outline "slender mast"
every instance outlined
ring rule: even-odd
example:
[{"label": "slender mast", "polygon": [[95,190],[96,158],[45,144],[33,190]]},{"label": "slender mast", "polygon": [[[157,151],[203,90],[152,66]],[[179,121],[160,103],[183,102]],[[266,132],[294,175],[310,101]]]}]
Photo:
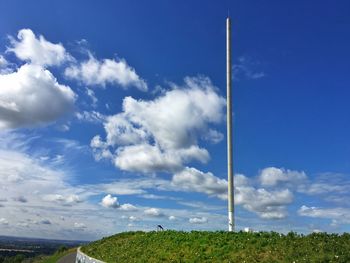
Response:
[{"label": "slender mast", "polygon": [[233,168],[232,145],[232,105],[231,82],[232,78],[231,71],[231,23],[229,16],[226,20],[226,68],[227,100],[227,150],[228,172],[228,226],[230,232],[234,231],[235,226],[234,219],[234,189]]}]

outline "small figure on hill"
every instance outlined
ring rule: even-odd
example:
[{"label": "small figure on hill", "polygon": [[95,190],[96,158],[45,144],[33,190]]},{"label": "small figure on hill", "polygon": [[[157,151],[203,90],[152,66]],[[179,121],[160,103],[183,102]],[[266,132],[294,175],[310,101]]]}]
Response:
[{"label": "small figure on hill", "polygon": [[161,225],[157,225],[157,231],[163,231],[164,229]]}]

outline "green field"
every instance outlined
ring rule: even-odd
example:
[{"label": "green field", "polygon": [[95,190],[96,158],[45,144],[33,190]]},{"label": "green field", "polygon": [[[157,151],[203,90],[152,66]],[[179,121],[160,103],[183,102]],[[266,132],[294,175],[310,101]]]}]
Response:
[{"label": "green field", "polygon": [[272,232],[247,233],[243,232],[231,233],[222,231],[214,232],[194,231],[190,232],[168,231],[161,232],[126,232],[105,238],[82,247],[82,251],[88,255],[107,262],[337,262],[350,263],[350,234],[336,235],[338,234],[315,233],[308,235],[299,235],[292,232],[286,235],[282,235],[278,233]]}]

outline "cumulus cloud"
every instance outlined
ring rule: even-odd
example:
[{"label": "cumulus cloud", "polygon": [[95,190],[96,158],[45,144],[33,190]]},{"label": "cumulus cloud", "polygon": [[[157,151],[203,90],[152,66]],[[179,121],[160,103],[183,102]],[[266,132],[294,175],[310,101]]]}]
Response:
[{"label": "cumulus cloud", "polygon": [[[242,206],[249,211],[256,213],[260,217],[266,219],[279,219],[287,217],[287,211],[286,206],[293,202],[293,193],[288,189],[279,189],[269,190],[259,187],[254,187],[250,179],[240,173],[235,176],[235,203]],[[221,179],[215,176],[211,173],[204,173],[194,168],[190,168],[186,167],[183,171],[175,174],[172,179],[171,184],[173,190],[204,193],[210,196],[216,196],[222,199],[227,199],[227,182],[225,179]]]},{"label": "cumulus cloud", "polygon": [[216,144],[220,142],[224,139],[224,135],[222,133],[212,129],[209,129],[205,135],[203,136],[203,140],[204,139],[214,144]]},{"label": "cumulus cloud", "polygon": [[6,60],[4,56],[0,55],[0,69],[2,67],[6,67],[8,65],[8,61]]},{"label": "cumulus cloud", "polygon": [[[142,144],[138,145],[133,145],[129,146],[119,147],[117,151],[117,156],[115,157],[114,164],[122,170],[140,172],[156,172],[165,171],[163,172],[175,171],[181,169],[181,164],[185,161],[189,161],[185,159],[188,155],[182,154],[182,151],[177,151],[172,154],[172,152],[162,152],[159,147],[146,144]],[[202,153],[198,152],[196,153],[199,155]],[[207,155],[206,151],[203,155]],[[193,155],[189,157],[196,157]]]},{"label": "cumulus cloud", "polygon": [[203,224],[208,222],[208,219],[205,217],[193,217],[195,218],[190,218],[189,221],[189,223],[194,224]]},{"label": "cumulus cloud", "polygon": [[[14,132],[7,132],[0,137],[0,178],[1,184],[0,201],[6,201],[1,209],[11,227],[2,226],[2,234],[9,235],[41,236],[49,234],[52,238],[66,239],[89,240],[96,239],[113,234],[116,231],[127,231],[127,223],[131,222],[136,225],[138,229],[149,230],[158,223],[160,219],[168,221],[168,214],[178,218],[171,223],[176,227],[188,230],[193,229],[186,219],[195,215],[193,210],[168,208],[154,208],[145,213],[143,211],[151,208],[136,206],[142,213],[140,217],[136,217],[134,205],[121,203],[118,209],[101,209],[101,204],[94,200],[103,193],[110,193],[112,197],[121,194],[146,194],[148,190],[156,191],[174,191],[170,188],[170,180],[161,179],[156,177],[140,177],[133,179],[121,179],[116,182],[72,185],[68,183],[75,179],[70,169],[62,163],[57,164],[53,160],[53,154],[45,148],[45,152],[30,146],[36,145],[35,138],[17,135],[17,140]],[[224,216],[212,213],[199,214],[208,218],[217,225],[202,225],[207,229],[221,228],[217,220],[211,220],[215,218],[221,220]],[[27,199],[27,203],[20,203],[13,199],[22,195]],[[72,143],[59,141],[60,144],[64,143],[64,148],[68,147],[67,151],[72,152]],[[123,215],[126,220],[122,221],[115,219]],[[52,224],[43,224],[42,220],[49,220]],[[143,225],[138,222],[145,219]],[[69,158],[66,154],[62,159]]]},{"label": "cumulus cloud", "polygon": [[11,45],[7,50],[14,53],[19,59],[38,65],[46,66],[59,65],[65,61],[72,60],[72,57],[67,53],[65,49],[61,43],[55,44],[48,41],[41,35],[37,38],[33,32],[29,29],[23,29],[18,32],[17,39],[10,37]]},{"label": "cumulus cloud", "polygon": [[[252,180],[241,174],[237,174],[235,177],[235,201],[236,205],[241,205],[247,210],[257,214],[260,217],[266,219],[281,219],[287,217],[287,206],[293,202],[293,192],[287,188],[283,189],[265,189],[258,186],[253,186]],[[218,178],[211,173],[205,173],[193,168],[186,167],[184,170],[175,174],[171,180],[170,189],[177,191],[196,192],[203,193],[211,196],[215,196],[222,199],[227,199],[227,180]]]},{"label": "cumulus cloud", "polygon": [[93,139],[91,145],[96,156],[100,159],[104,156],[111,158],[114,164],[122,170],[147,173],[154,172],[176,172],[181,170],[184,164],[195,160],[204,163],[208,161],[210,157],[207,150],[198,146],[201,135],[209,131],[208,125],[221,122],[224,115],[225,99],[217,94],[216,88],[207,77],[186,77],[184,87],[176,87],[172,90],[168,91],[151,101],[137,100],[127,96],[123,102],[123,112],[107,118],[104,126],[107,136],[104,142],[99,135]]},{"label": "cumulus cloud", "polygon": [[282,168],[270,167],[263,169],[260,173],[259,177],[260,181],[263,186],[275,186],[280,183],[291,183],[295,185],[298,184],[305,182],[307,178],[306,174],[303,172],[294,171],[290,170],[286,170]]},{"label": "cumulus cloud", "polygon": [[0,74],[7,74],[12,72],[12,70],[10,66],[10,63],[6,60],[4,56],[0,55]]},{"label": "cumulus cloud", "polygon": [[134,68],[130,67],[124,59],[109,59],[97,60],[93,55],[89,53],[89,59],[78,64],[72,65],[65,70],[65,76],[68,78],[77,80],[81,82],[86,85],[98,85],[104,87],[109,84],[121,86],[123,88],[127,88],[133,86],[143,91],[147,91],[147,85],[145,81],[137,74]]},{"label": "cumulus cloud", "polygon": [[113,197],[109,194],[107,195],[102,199],[101,204],[103,206],[107,208],[116,208],[120,207],[119,202],[118,203],[117,197]]},{"label": "cumulus cloud", "polygon": [[0,75],[0,129],[4,129],[40,125],[54,121],[58,118],[72,111],[76,98],[76,94],[67,86],[59,84],[51,72],[37,65],[25,64],[19,68],[16,72]]},{"label": "cumulus cloud", "polygon": [[[173,179],[169,180],[153,177],[141,177],[133,179],[124,179],[111,183],[81,186],[78,188],[73,188],[63,181],[64,175],[62,172],[53,170],[40,164],[42,160],[36,161],[23,154],[10,151],[0,152],[0,177],[3,189],[0,193],[0,199],[13,200],[19,196],[25,196],[31,202],[46,201],[48,206],[52,205],[52,202],[62,205],[82,205],[80,196],[82,195],[84,201],[84,192],[88,192],[92,195],[97,195],[103,192],[109,193],[102,201],[106,207],[118,207],[120,211],[130,212],[136,210],[135,206],[128,204],[119,204],[118,199],[111,195],[138,195],[147,194],[150,189],[153,191],[174,191],[197,192],[225,199],[227,186],[226,180],[216,177],[210,173],[205,173],[193,168],[186,168],[182,171],[174,174]],[[287,214],[286,207],[293,202],[293,193],[287,189],[267,189],[253,186],[254,181],[243,175],[235,175],[236,204],[239,205],[263,218],[273,219],[284,218]],[[157,208],[150,208],[145,210],[145,215],[154,216],[165,215]],[[32,194],[36,192],[41,194]],[[78,191],[82,193],[78,195]]]},{"label": "cumulus cloud", "polygon": [[185,191],[198,192],[204,193],[208,195],[214,195],[222,198],[223,199],[227,199],[227,181],[219,178],[215,176],[210,172],[204,173],[194,168],[187,167],[180,172],[175,174],[172,179],[171,183],[174,187],[179,188]]},{"label": "cumulus cloud", "polygon": [[269,219],[281,219],[287,217],[286,205],[293,203],[293,193],[289,189],[277,190],[269,191],[263,188],[257,188],[250,186],[242,186],[237,188],[236,186],[235,203],[242,206],[249,211],[254,212],[262,218]]},{"label": "cumulus cloud", "polygon": [[155,217],[160,217],[164,216],[164,212],[163,214],[158,208],[151,208],[144,210],[144,214],[148,216]]}]

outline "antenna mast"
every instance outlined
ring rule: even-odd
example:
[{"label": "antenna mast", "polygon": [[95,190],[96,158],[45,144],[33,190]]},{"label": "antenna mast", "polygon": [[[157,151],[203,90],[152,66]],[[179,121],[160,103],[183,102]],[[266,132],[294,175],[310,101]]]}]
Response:
[{"label": "antenna mast", "polygon": [[234,231],[235,226],[234,219],[234,187],[233,168],[232,145],[232,105],[231,82],[232,78],[231,53],[231,21],[229,17],[226,20],[226,69],[227,101],[227,150],[228,172],[228,227],[230,232]]}]

